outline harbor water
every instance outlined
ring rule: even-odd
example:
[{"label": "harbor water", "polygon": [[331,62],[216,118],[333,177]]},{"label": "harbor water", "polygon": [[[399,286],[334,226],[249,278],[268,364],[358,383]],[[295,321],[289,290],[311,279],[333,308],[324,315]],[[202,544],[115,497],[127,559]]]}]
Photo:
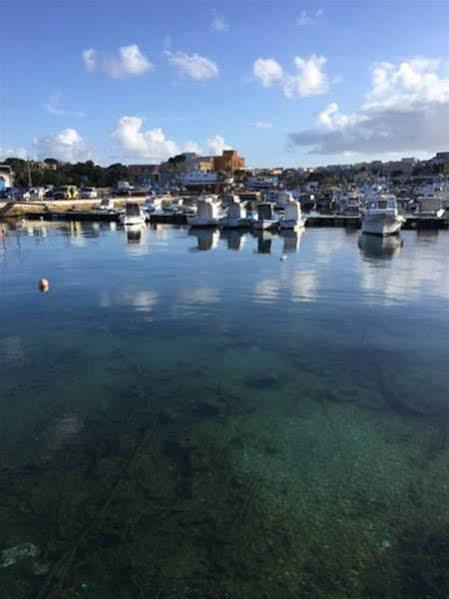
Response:
[{"label": "harbor water", "polygon": [[[84,597],[128,599],[289,599],[448,598],[449,594],[449,231],[404,231],[396,238],[367,237],[352,229],[320,228],[284,234],[199,230],[163,225],[124,229],[113,223],[21,222],[0,224],[0,599],[72,599]],[[38,280],[49,280],[49,292],[39,291]]]}]

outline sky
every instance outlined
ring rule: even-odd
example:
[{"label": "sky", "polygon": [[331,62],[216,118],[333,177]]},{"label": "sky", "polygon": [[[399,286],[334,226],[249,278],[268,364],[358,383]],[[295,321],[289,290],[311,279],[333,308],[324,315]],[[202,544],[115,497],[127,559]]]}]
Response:
[{"label": "sky", "polygon": [[314,2],[287,0],[228,0],[224,2],[191,1],[57,0],[0,0],[2,35],[0,41],[0,159],[12,155],[40,160],[49,157],[72,162],[89,159],[103,165],[114,163],[158,163],[182,151],[195,151],[204,155],[219,154],[231,147],[244,156],[249,167],[293,167],[394,159],[404,156],[431,157],[437,151],[449,150],[449,0],[381,0]]}]

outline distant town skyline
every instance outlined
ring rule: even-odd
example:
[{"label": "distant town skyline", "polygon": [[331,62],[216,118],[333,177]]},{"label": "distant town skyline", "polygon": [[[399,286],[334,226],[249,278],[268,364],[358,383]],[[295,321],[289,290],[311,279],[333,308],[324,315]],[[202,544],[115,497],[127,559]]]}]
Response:
[{"label": "distant town skyline", "polygon": [[185,150],[213,156],[231,147],[244,156],[249,167],[341,164],[375,160],[393,160],[407,156],[425,159],[446,148],[449,137],[449,93],[448,2],[444,0],[348,3],[336,2],[239,1],[179,3],[170,8],[161,3],[130,2],[126,4],[102,1],[78,4],[50,1],[32,5],[21,0],[5,0],[2,5],[3,22],[7,23],[0,41],[1,109],[0,132],[0,160],[10,156],[39,160],[48,157],[74,162],[91,159],[100,164],[159,163]]}]

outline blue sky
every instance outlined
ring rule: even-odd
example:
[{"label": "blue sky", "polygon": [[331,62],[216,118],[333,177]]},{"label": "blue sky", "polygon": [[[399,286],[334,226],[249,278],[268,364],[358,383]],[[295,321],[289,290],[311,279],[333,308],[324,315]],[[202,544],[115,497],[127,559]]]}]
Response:
[{"label": "blue sky", "polygon": [[232,146],[246,157],[248,166],[305,166],[411,155],[426,157],[449,147],[449,3],[445,1],[409,1],[319,2],[271,1],[185,2],[51,1],[3,0],[1,7],[3,26],[0,63],[1,87],[0,147],[3,156],[13,153],[40,159],[50,155],[72,161],[90,158],[102,164],[120,161],[127,163],[156,163],[177,152],[196,148],[206,155]]}]

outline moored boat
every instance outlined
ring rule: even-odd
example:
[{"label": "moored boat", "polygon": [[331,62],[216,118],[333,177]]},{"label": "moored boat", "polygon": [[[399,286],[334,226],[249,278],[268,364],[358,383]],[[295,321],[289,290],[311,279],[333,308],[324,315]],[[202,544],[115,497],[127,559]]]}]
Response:
[{"label": "moored boat", "polygon": [[285,214],[283,219],[281,219],[280,224],[281,229],[299,229],[305,226],[305,221],[302,216],[300,203],[291,196],[289,200],[285,203]]},{"label": "moored boat", "polygon": [[136,225],[145,224],[146,220],[145,214],[142,208],[138,203],[134,202],[128,202],[125,206],[125,210],[123,214],[120,215],[119,219],[120,223],[126,226],[129,225]]},{"label": "moored boat", "polygon": [[362,233],[371,234],[384,236],[398,233],[404,221],[404,217],[399,214],[396,200],[392,198],[381,198],[371,200],[368,204],[366,212],[362,222]]},{"label": "moored boat", "polygon": [[189,226],[194,227],[219,226],[219,206],[211,196],[198,199],[197,204],[197,213],[192,216],[187,216],[187,222]]},{"label": "moored boat", "polygon": [[238,196],[234,195],[228,205],[226,216],[220,219],[220,225],[224,228],[243,228],[251,226],[251,221],[247,218],[247,214],[246,209],[242,205]]},{"label": "moored boat", "polygon": [[278,221],[277,217],[275,216],[272,203],[265,202],[257,205],[257,212],[258,216],[257,220],[253,222],[253,226],[255,229],[262,230],[270,229],[275,227]]}]

